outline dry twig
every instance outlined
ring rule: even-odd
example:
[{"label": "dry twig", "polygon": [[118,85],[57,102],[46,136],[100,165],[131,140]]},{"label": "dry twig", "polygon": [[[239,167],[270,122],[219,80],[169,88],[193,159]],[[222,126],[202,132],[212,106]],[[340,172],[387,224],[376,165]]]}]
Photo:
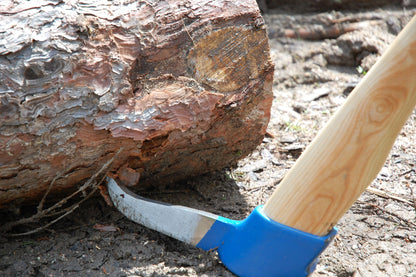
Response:
[{"label": "dry twig", "polygon": [[[64,198],[47,209],[43,209],[45,200],[56,180],[62,176],[62,173],[58,173],[51,182],[37,208],[37,213],[29,217],[20,219],[16,221],[10,222],[3,225],[0,230],[5,236],[22,236],[36,233],[48,227],[75,211],[80,205],[82,203],[92,196],[97,190],[99,185],[104,181],[106,174],[103,174],[111,165],[117,156],[122,152],[123,148],[122,148],[95,173],[76,191]],[[60,213],[62,215],[42,226],[27,232],[11,234],[5,233],[12,229],[13,227],[37,221],[42,218],[59,215]],[[84,198],[76,203],[64,209],[58,210],[64,204],[79,193],[86,194]],[[89,188],[93,188],[87,195],[85,191]],[[97,179],[101,174],[102,176],[97,183]]]},{"label": "dry twig", "polygon": [[396,196],[392,194],[375,188],[368,187],[366,190],[366,191],[374,194],[384,198],[396,200],[413,206],[414,204],[413,202],[400,197]]},{"label": "dry twig", "polygon": [[308,40],[316,40],[331,39],[336,38],[346,33],[358,30],[367,28],[370,26],[381,24],[381,20],[369,20],[367,21],[356,22],[348,23],[336,23],[329,26],[319,25],[305,27],[301,27],[292,29],[276,30],[271,29],[268,35],[272,38],[280,37],[293,38]]},{"label": "dry twig", "polygon": [[407,187],[411,190],[410,191],[412,197],[412,201],[413,207],[415,210],[416,212],[416,197],[414,191],[412,187],[408,182],[406,186]]},{"label": "dry twig", "polygon": [[404,223],[409,227],[413,229],[416,228],[416,224],[415,223],[404,218],[398,215],[383,208],[375,204],[368,204],[372,207],[382,212],[391,216],[397,220],[401,223],[403,224]]}]

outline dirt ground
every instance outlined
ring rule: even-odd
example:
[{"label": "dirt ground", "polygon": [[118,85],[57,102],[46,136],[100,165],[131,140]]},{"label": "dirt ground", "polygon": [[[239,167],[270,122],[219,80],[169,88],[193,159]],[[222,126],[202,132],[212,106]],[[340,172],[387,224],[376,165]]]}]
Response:
[{"label": "dirt ground", "polygon": [[[276,67],[274,86],[274,102],[272,116],[267,135],[260,146],[249,156],[240,161],[237,167],[215,172],[166,187],[141,192],[142,196],[205,210],[234,219],[243,219],[258,205],[265,203],[281,179],[328,119],[344,101],[352,89],[369,69],[403,26],[410,20],[416,10],[397,6],[373,10],[298,14],[289,10],[269,10],[264,16],[269,29],[272,57]],[[39,234],[16,238],[0,237],[0,276],[234,276],[221,263],[215,253],[208,253],[147,229],[131,222],[113,208],[108,206],[100,196],[85,202],[72,214]],[[338,224],[339,232],[332,244],[323,254],[313,276],[416,276],[416,143],[416,113],[413,113],[397,140],[385,165],[369,190],[364,193]],[[358,21],[363,23],[360,29],[331,39],[325,34],[315,41],[282,37],[282,29],[294,30],[300,27],[317,28],[330,28],[335,22],[350,23]],[[27,228],[37,228],[37,224]]]}]

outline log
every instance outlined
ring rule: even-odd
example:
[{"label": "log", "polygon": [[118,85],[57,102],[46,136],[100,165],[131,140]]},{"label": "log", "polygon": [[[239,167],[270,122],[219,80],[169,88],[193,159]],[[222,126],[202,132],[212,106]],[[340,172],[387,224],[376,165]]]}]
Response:
[{"label": "log", "polygon": [[191,0],[175,1],[112,1],[108,0],[86,1],[43,1],[5,1],[0,4],[0,208],[38,201],[55,177],[51,192],[62,192],[75,187],[98,171],[119,149],[123,149],[112,164],[111,173],[129,185],[165,184],[232,165],[252,151],[263,139],[269,119],[272,100],[273,65],[270,56],[266,29],[255,0],[244,0],[236,2],[232,0],[208,1]]}]

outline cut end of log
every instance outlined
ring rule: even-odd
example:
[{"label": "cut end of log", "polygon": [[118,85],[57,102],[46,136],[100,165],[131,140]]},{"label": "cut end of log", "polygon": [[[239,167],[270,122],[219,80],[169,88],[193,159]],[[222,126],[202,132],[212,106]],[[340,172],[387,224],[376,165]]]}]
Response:
[{"label": "cut end of log", "polygon": [[247,83],[247,80],[256,79],[259,75],[263,73],[267,64],[257,62],[259,61],[267,61],[269,57],[268,48],[268,41],[264,29],[256,30],[245,28],[233,27],[229,27],[213,32],[198,40],[191,50],[188,56],[188,63],[196,80],[201,83],[221,92],[228,92],[238,90]]},{"label": "cut end of log", "polygon": [[[218,1],[202,6],[191,0],[176,3],[131,1],[125,4],[114,4],[103,0],[99,7],[78,3],[76,10],[68,3],[53,4],[48,2],[27,7],[16,4],[0,14],[0,39],[0,58],[1,62],[0,103],[0,209],[15,201],[31,201],[41,198],[51,181],[59,173],[61,177],[55,180],[52,190],[57,192],[70,188],[91,176],[123,146],[123,151],[113,163],[112,173],[127,185],[172,182],[232,165],[253,150],[263,139],[269,119],[272,100],[273,65],[271,61],[266,31],[255,0],[248,0],[236,4],[232,1]],[[24,37],[33,30],[37,30],[35,37]],[[15,26],[13,35],[9,28]]]}]

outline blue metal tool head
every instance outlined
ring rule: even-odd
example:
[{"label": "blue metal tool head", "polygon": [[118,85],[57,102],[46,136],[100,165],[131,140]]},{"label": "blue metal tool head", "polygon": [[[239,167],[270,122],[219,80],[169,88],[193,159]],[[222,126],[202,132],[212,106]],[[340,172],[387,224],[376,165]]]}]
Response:
[{"label": "blue metal tool head", "polygon": [[327,235],[322,237],[303,232],[287,226],[278,223],[268,218],[262,211],[262,206],[258,206],[245,220],[239,221],[234,221],[220,216],[197,246],[206,250],[216,247],[221,260],[225,266],[238,276],[307,276],[314,271],[319,257],[335,236],[337,231],[334,229]]},{"label": "blue metal tool head", "polygon": [[239,221],[228,219],[220,216],[190,208],[158,202],[135,195],[123,186],[119,186],[113,179],[108,178],[108,188],[110,196],[115,206],[125,215],[132,220],[154,230],[206,250],[217,250],[221,260],[225,266],[237,275],[253,277],[258,276],[308,276],[315,268],[317,259],[336,234],[335,228],[328,235],[321,237],[303,232],[276,222],[267,217],[262,211],[262,206],[257,207],[245,220]]}]

